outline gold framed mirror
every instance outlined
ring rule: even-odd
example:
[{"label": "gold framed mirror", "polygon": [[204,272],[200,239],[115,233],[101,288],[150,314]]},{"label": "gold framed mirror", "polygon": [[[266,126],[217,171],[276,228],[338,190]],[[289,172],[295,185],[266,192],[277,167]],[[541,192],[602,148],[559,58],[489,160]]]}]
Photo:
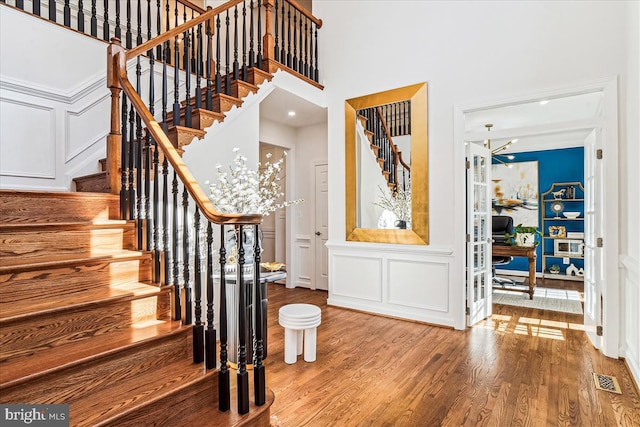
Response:
[{"label": "gold framed mirror", "polygon": [[[351,241],[421,245],[428,245],[428,145],[427,122],[427,82],[413,85],[346,100],[345,105],[346,232],[346,240]],[[398,193],[400,177],[391,183],[384,170],[376,149],[366,147],[373,144],[364,124],[369,120],[362,117],[363,111],[369,109],[376,120],[380,118],[382,132],[389,135],[388,127],[381,113],[385,106],[398,104],[405,103],[411,107],[402,110],[401,115],[410,119],[410,159],[405,159],[410,172],[410,219],[408,228],[380,226],[382,215],[377,224],[370,220],[365,220],[365,210],[369,210],[369,205],[380,205],[376,200],[372,200],[372,186],[378,187],[382,198],[390,194],[395,198]],[[385,180],[383,185],[375,185],[380,179],[377,174],[369,175],[365,174],[378,166],[369,166],[377,160],[380,165],[380,172]],[[390,153],[395,150],[390,143]],[[374,149],[374,154],[369,153]]]}]

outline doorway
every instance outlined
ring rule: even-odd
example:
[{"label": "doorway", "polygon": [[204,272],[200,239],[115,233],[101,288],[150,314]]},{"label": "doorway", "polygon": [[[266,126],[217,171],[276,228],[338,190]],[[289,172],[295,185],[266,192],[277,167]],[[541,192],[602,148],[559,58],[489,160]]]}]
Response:
[{"label": "doorway", "polygon": [[[588,255],[594,273],[590,291],[585,294],[585,328],[592,343],[606,355],[612,357],[618,357],[618,343],[619,319],[616,314],[619,303],[618,276],[615,260],[611,265],[606,260],[617,257],[617,176],[613,171],[617,171],[617,79],[604,79],[577,87],[559,89],[517,98],[455,108],[456,148],[459,158],[464,158],[464,142],[482,142],[486,137],[484,124],[502,120],[510,123],[492,131],[492,139],[507,141],[514,138],[538,140],[537,150],[548,149],[542,140],[582,132],[582,145],[586,147],[587,135],[597,135],[592,145],[585,149],[585,157],[596,166],[590,173],[585,172],[584,180],[593,182],[593,187],[601,189],[595,210],[589,215],[587,229],[596,231],[591,234],[593,241],[584,242],[594,250]],[[570,103],[590,94],[601,97],[601,101],[596,114],[586,117],[579,102],[575,108],[569,108]],[[538,115],[532,114],[532,109],[554,103],[563,114]],[[460,193],[458,200],[466,200],[465,173],[462,166],[456,176]],[[460,252],[466,253],[465,243],[466,235],[458,231]],[[458,228],[466,230],[465,206],[458,214],[458,219],[463,226]],[[460,274],[463,279],[467,270],[462,264]],[[528,111],[527,115],[518,117],[517,112]],[[488,119],[491,114],[496,118]],[[468,307],[466,300],[463,306]]]}]

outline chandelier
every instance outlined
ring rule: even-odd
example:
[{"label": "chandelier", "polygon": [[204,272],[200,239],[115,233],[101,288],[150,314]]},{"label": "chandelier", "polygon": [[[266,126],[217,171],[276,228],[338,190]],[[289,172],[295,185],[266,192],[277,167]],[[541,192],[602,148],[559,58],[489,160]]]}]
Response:
[{"label": "chandelier", "polygon": [[[484,142],[484,146],[490,150],[491,152],[492,159],[501,164],[512,169],[513,165],[509,162],[515,158],[515,156],[511,154],[501,154],[501,152],[507,150],[510,146],[518,141],[518,139],[509,140],[504,144],[494,149],[491,146],[491,141],[488,137]],[[494,124],[489,123],[484,125],[489,133]]]}]

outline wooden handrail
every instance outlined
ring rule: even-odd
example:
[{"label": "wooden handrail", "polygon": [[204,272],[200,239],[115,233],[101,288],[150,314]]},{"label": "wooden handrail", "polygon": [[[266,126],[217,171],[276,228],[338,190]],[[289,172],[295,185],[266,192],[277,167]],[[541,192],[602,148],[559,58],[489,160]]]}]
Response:
[{"label": "wooden handrail", "polygon": [[259,214],[225,214],[219,211],[211,204],[210,200],[191,173],[182,159],[162,129],[160,125],[154,118],[135,89],[129,81],[127,76],[126,63],[122,58],[127,56],[118,39],[112,39],[109,61],[113,68],[109,74],[113,77],[117,77],[117,82],[111,81],[107,83],[111,85],[116,84],[118,88],[124,91],[142,121],[146,126],[148,131],[161,149],[165,156],[176,172],[203,215],[210,221],[217,224],[261,224],[263,217]]},{"label": "wooden handrail", "polygon": [[192,3],[188,0],[178,0],[176,1],[202,14],[206,12],[206,10]]},{"label": "wooden handrail", "polygon": [[[322,20],[317,18],[314,16],[295,0],[282,0],[289,3],[297,10],[317,25],[318,29],[322,27]],[[268,4],[273,5],[275,0],[265,0],[263,4]]]},{"label": "wooden handrail", "polygon": [[131,49],[126,52],[126,60],[129,60],[143,54],[165,42],[170,40],[177,36],[206,21],[212,19],[218,14],[244,1],[245,0],[232,0],[224,4],[213,9],[210,9],[197,17],[192,19],[141,44]]},{"label": "wooden handrail", "polygon": [[391,137],[390,132],[385,121],[380,107],[376,107],[376,111],[380,119],[383,126],[384,131],[392,149],[398,160],[409,172],[411,168],[402,160],[402,154],[397,149],[396,145],[393,141]]}]

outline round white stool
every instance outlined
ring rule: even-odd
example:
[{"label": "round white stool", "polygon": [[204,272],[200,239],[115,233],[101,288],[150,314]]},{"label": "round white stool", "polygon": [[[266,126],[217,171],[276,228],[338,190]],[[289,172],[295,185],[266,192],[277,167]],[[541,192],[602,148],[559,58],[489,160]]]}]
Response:
[{"label": "round white stool", "polygon": [[321,311],[319,307],[309,304],[290,304],[281,307],[279,310],[279,324],[284,327],[284,361],[288,364],[294,364],[297,360],[297,355],[303,354],[303,342],[304,344],[304,361],[313,363],[316,359],[316,349],[317,327],[321,322]]}]

